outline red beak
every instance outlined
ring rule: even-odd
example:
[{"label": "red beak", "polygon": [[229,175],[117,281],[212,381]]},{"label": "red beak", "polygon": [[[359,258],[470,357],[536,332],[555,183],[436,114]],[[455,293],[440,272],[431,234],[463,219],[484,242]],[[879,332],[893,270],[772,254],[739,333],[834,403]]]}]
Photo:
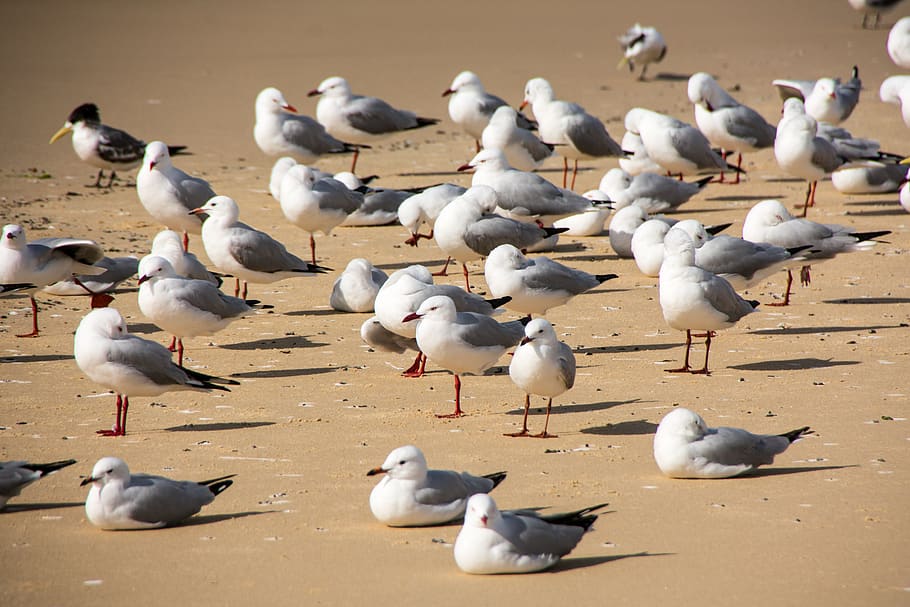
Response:
[{"label": "red beak", "polygon": [[442,94],[442,98],[443,97],[453,94],[455,91],[449,88],[450,89],[446,89]]},{"label": "red beak", "polygon": [[522,339],[519,344],[521,347],[521,345],[525,345],[529,343],[534,340],[532,338],[525,336],[527,337],[522,338]]},{"label": "red beak", "polygon": [[523,100],[521,104],[519,106],[519,111],[523,110],[528,104],[529,103],[525,100]]},{"label": "red beak", "polygon": [[187,214],[193,215],[197,215],[204,212],[205,211],[201,208],[195,208],[197,209],[190,210]]},{"label": "red beak", "polygon": [[460,172],[472,170],[474,168],[472,165],[468,164],[463,164],[456,169]]},{"label": "red beak", "polygon": [[488,521],[488,517],[486,515],[482,515],[481,518],[481,520],[484,526],[486,526]]},{"label": "red beak", "polygon": [[317,96],[321,94],[321,92],[317,89],[313,89],[308,92],[307,95],[309,97]]},{"label": "red beak", "polygon": [[406,316],[402,319],[402,322],[408,322],[421,318],[421,315],[420,315],[415,312],[416,313],[411,313]]},{"label": "red beak", "polygon": [[292,105],[288,104],[282,106],[282,108],[288,111],[293,113],[297,113],[297,109]]},{"label": "red beak", "polygon": [[141,285],[151,279],[148,275],[144,275],[138,278],[138,285]]},{"label": "red beak", "polygon": [[151,161],[149,165],[149,170],[153,170],[157,163],[153,161]]}]

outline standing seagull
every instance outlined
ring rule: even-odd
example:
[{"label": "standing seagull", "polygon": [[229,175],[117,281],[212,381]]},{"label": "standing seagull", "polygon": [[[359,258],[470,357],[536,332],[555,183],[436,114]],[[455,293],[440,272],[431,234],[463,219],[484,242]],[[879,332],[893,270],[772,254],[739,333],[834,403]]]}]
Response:
[{"label": "standing seagull", "polygon": [[330,234],[332,229],[343,223],[345,219],[363,205],[364,197],[362,193],[350,189],[343,183],[333,178],[318,179],[313,170],[299,163],[288,170],[281,183],[279,200],[282,211],[288,221],[308,232],[312,264],[316,264],[314,232],[320,232],[326,235]]},{"label": "standing seagull", "polygon": [[[725,160],[727,154],[732,151],[738,153],[737,168],[741,170],[742,154],[773,147],[777,130],[752,108],[741,104],[720,87],[711,75],[700,71],[689,78],[688,85],[688,97],[695,107],[695,118],[697,126],[708,139],[710,143],[723,149]],[[740,181],[740,172],[737,172],[733,183],[737,185]]]},{"label": "standing seagull", "polygon": [[533,78],[526,83],[523,101],[519,109],[531,104],[535,118],[538,122],[540,138],[544,143],[556,146],[556,150],[564,159],[563,188],[567,187],[568,159],[572,158],[574,163],[570,189],[574,189],[579,159],[590,159],[606,157],[619,157],[624,155],[621,147],[609,134],[604,125],[599,119],[588,113],[580,105],[556,99],[554,90],[548,81],[542,78]]},{"label": "standing seagull", "polygon": [[44,464],[35,464],[22,461],[14,461],[0,462],[0,511],[4,508],[9,499],[20,495],[21,490],[36,481],[60,469],[76,463],[76,459],[70,459]]},{"label": "standing seagull", "polygon": [[465,472],[429,469],[424,454],[417,446],[407,445],[392,450],[382,465],[367,472],[367,476],[385,475],[370,493],[370,509],[377,520],[389,526],[400,527],[439,525],[461,518],[465,511],[468,498],[474,494],[490,492],[506,478],[506,472],[497,472],[479,477]]},{"label": "standing seagull", "polygon": [[167,146],[158,140],[147,145],[140,171],[136,179],[136,188],[139,199],[146,211],[157,221],[163,224],[169,229],[182,230],[184,250],[188,250],[188,233],[200,234],[204,217],[189,215],[188,211],[201,206],[216,194],[207,181],[197,177],[193,177],[173,166]]},{"label": "standing seagull", "polygon": [[219,494],[232,485],[231,475],[200,482],[174,480],[159,476],[143,474],[131,474],[127,465],[123,460],[115,457],[104,457],[95,464],[90,477],[83,479],[81,486],[92,484],[85,503],[86,517],[94,526],[107,530],[130,530],[158,528],[179,523],[200,511],[202,507],[212,502]]},{"label": "standing seagull", "polygon": [[208,219],[203,223],[202,238],[207,255],[221,271],[235,276],[235,297],[240,293],[239,281],[244,281],[241,298],[246,300],[247,282],[270,283],[290,277],[311,277],[318,273],[324,273],[326,269],[306,262],[289,252],[284,245],[267,234],[239,221],[239,207],[233,199],[225,196],[215,196],[203,206],[189,212],[194,214],[207,213]]},{"label": "standing seagull", "polygon": [[549,568],[573,550],[585,533],[599,517],[594,512],[608,504],[601,504],[573,512],[549,515],[539,515],[531,511],[503,512],[498,509],[493,499],[488,494],[478,494],[469,498],[464,524],[455,541],[454,556],[457,565],[462,571],[472,574],[504,574],[536,572]]},{"label": "standing seagull", "polygon": [[[76,274],[100,275],[105,272],[105,268],[93,266],[105,256],[100,246],[92,240],[78,239],[43,239],[29,243],[24,228],[15,224],[4,225],[0,245],[0,284],[10,285],[19,284],[29,284],[31,288],[14,290],[28,292],[32,313],[32,332],[16,337],[37,337],[39,333],[37,316],[38,310],[34,294],[39,289],[69,278]],[[93,296],[93,306],[101,305]],[[84,287],[89,294],[94,295],[88,288]]]},{"label": "standing seagull", "polygon": [[[475,140],[479,152],[483,132],[497,109],[509,106],[503,99],[486,91],[479,78],[473,71],[461,71],[453,80],[449,87],[442,94],[443,98],[449,96],[448,112],[451,119]],[[518,126],[523,129],[530,129],[535,125],[522,114],[517,116]]]},{"label": "standing seagull", "polygon": [[82,319],[75,333],[74,344],[74,354],[77,365],[91,380],[115,392],[117,411],[116,423],[111,430],[98,430],[98,434],[105,436],[126,436],[129,396],[156,396],[173,390],[190,390],[209,391],[215,389],[225,391],[230,390],[219,384],[240,385],[237,381],[209,376],[177,366],[172,362],[170,350],[159,344],[130,334],[120,313],[114,308],[100,308],[92,311]]},{"label": "standing seagull", "polygon": [[416,337],[420,349],[430,361],[449,371],[454,375],[455,396],[455,411],[450,414],[436,416],[443,418],[456,418],[463,415],[460,404],[461,374],[479,375],[495,364],[508,348],[516,346],[524,335],[523,324],[518,321],[500,323],[488,316],[470,312],[458,312],[451,298],[444,296],[434,296],[425,300],[416,311],[404,317],[401,322],[421,321],[417,324]]},{"label": "standing seagull", "polygon": [[207,281],[187,278],[178,275],[167,259],[149,254],[139,262],[139,283],[138,305],[143,314],[156,325],[175,337],[178,356],[178,366],[183,366],[184,348],[182,338],[213,334],[225,328],[233,321],[252,312],[253,308],[244,300],[226,295],[215,285]]},{"label": "standing seagull", "polygon": [[[77,156],[83,161],[100,169],[95,183],[88,187],[100,187],[104,169],[109,169],[111,173],[106,187],[110,188],[116,176],[116,170],[126,170],[139,166],[145,152],[146,145],[144,141],[137,139],[124,131],[102,124],[98,107],[93,103],[85,103],[73,110],[62,127],[49,139],[51,144],[72,131],[72,144]],[[176,154],[187,146],[168,146],[169,153]]]},{"label": "standing seagull", "polygon": [[[319,84],[317,88],[309,91],[308,96],[322,96],[317,105],[316,114],[318,120],[326,129],[332,135],[361,146],[398,132],[430,126],[439,123],[438,119],[419,117],[414,112],[394,108],[383,100],[354,94],[345,79],[337,76],[327,78]],[[350,172],[355,173],[356,163],[360,151],[356,148]]]},{"label": "standing seagull", "polygon": [[634,71],[637,64],[641,65],[642,69],[637,80],[644,80],[646,70],[651,63],[659,63],[666,56],[667,48],[665,41],[661,33],[653,27],[645,26],[636,23],[618,38],[624,54],[617,67],[618,70],[628,64],[630,72]]},{"label": "standing seagull", "polygon": [[807,426],[779,435],[757,435],[740,428],[725,427],[709,428],[701,416],[688,409],[680,407],[668,413],[661,421],[655,434],[653,446],[654,458],[661,471],[667,476],[673,478],[697,478],[706,479],[734,477],[772,463],[775,456],[781,454],[794,442],[813,432]]},{"label": "standing seagull", "polygon": [[[687,233],[681,230],[669,230],[664,238],[665,256],[659,272],[659,301],[665,320],[672,328],[686,332],[686,352],[683,366],[677,369],[668,369],[667,372],[686,372],[709,375],[708,362],[711,340],[716,330],[732,327],[742,317],[755,311],[758,302],[746,301],[737,294],[728,281],[695,265],[695,247]],[[704,331],[706,350],[704,367],[697,370],[691,369],[688,363],[693,330]]]},{"label": "standing seagull", "polygon": [[357,152],[354,147],[336,139],[327,133],[325,128],[315,120],[309,117],[296,114],[297,110],[285,100],[282,92],[272,86],[261,91],[256,98],[255,106],[256,122],[254,128],[254,139],[263,152],[271,156],[290,156],[303,163],[313,163],[323,154],[339,154]]},{"label": "standing seagull", "polygon": [[[560,395],[573,387],[576,373],[576,360],[571,348],[563,342],[559,341],[551,324],[545,319],[540,318],[531,321],[525,328],[525,334],[514,354],[509,367],[509,372],[511,380],[526,393],[522,431],[505,435],[515,437],[532,436],[536,438],[553,438],[558,437],[547,432],[553,397]],[[541,434],[529,435],[527,424],[531,393],[548,398],[545,426]]]}]

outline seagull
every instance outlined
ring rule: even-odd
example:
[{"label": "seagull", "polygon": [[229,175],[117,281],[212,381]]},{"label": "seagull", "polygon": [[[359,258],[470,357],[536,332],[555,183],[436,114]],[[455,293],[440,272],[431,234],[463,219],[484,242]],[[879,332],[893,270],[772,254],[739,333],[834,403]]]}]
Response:
[{"label": "seagull", "polygon": [[472,574],[504,574],[537,572],[551,567],[573,550],[598,517],[594,512],[608,504],[601,504],[573,512],[549,515],[539,515],[532,511],[504,512],[499,510],[491,496],[479,493],[468,500],[464,525],[456,538],[453,551],[457,566],[464,572]]},{"label": "seagull", "polygon": [[[429,188],[403,201],[398,210],[398,217],[400,224],[409,230],[411,236],[403,243],[416,247],[421,239],[433,239],[435,224],[441,210],[453,200],[467,191],[465,187],[447,183]],[[425,222],[430,228],[429,234],[420,234],[420,229]]]},{"label": "seagull", "polygon": [[906,174],[906,167],[899,164],[876,162],[871,162],[867,165],[848,167],[840,169],[831,174],[832,184],[836,190],[844,194],[865,194],[898,192]]},{"label": "seagull", "polygon": [[[454,285],[437,285],[433,283],[433,276],[426,267],[419,265],[412,265],[392,273],[377,294],[374,304],[376,315],[385,329],[406,339],[416,339],[416,323],[401,320],[406,316],[415,312],[426,299],[438,295],[443,295],[451,299],[455,304],[456,310],[492,316],[500,306],[509,298],[501,298],[488,300]],[[418,353],[413,365],[402,374],[407,377],[418,377],[422,375],[426,360],[420,349],[415,347]]]},{"label": "seagull", "polygon": [[531,131],[518,125],[519,112],[506,105],[497,108],[490,119],[488,124],[481,134],[481,141],[483,149],[496,149],[502,151],[510,165],[520,170],[531,171],[537,168],[548,158],[553,154],[554,146],[544,143]]},{"label": "seagull", "polygon": [[[649,218],[629,214],[623,216],[623,223],[628,219],[629,223],[625,225],[618,225],[616,243],[622,253],[618,253],[621,257],[626,251],[626,244],[640,271],[645,275],[651,277],[658,277],[665,255],[664,239],[667,232],[677,221],[673,219],[661,216]],[[727,223],[704,228],[710,234],[717,234],[733,224]],[[622,232],[633,230],[629,239]],[[614,226],[611,222],[611,233]]]},{"label": "seagull", "polygon": [[557,146],[558,152],[564,159],[563,187],[566,187],[568,171],[568,159],[573,159],[574,165],[570,190],[574,188],[579,159],[589,159],[605,157],[619,157],[624,155],[622,149],[617,142],[612,139],[601,121],[587,112],[580,105],[556,99],[554,91],[549,82],[542,78],[533,78],[526,83],[523,101],[519,110],[530,104],[539,126],[540,139],[545,143]]},{"label": "seagull", "polygon": [[369,260],[362,258],[355,258],[350,261],[341,275],[334,283],[330,297],[330,306],[335,310],[346,312],[373,312],[375,299],[381,287],[388,280],[388,274],[373,266]]},{"label": "seagull", "polygon": [[[886,46],[889,56],[897,66],[906,69],[910,69],[910,17],[903,17],[894,24],[889,32]],[[889,0],[893,3],[895,3],[900,0]],[[887,2],[888,0],[879,0]]]},{"label": "seagull", "polygon": [[[737,168],[741,170],[742,154],[773,147],[775,138],[776,129],[752,108],[741,104],[720,87],[714,78],[705,72],[699,72],[690,77],[688,84],[688,97],[695,107],[695,117],[698,128],[707,138],[711,144],[724,150],[724,160],[730,151],[738,153]],[[734,184],[740,183],[740,172],[736,172]],[[724,173],[720,174],[722,182]]]},{"label": "seagull", "polygon": [[675,210],[705,188],[713,177],[706,177],[693,182],[686,182],[650,172],[643,172],[634,176],[621,168],[614,168],[607,171],[597,187],[612,201],[614,210],[618,210],[630,205],[640,206],[648,213],[653,213]]},{"label": "seagull", "polygon": [[241,299],[226,295],[215,285],[207,281],[181,277],[166,258],[150,255],[143,258],[139,264],[139,281],[138,305],[143,314],[157,326],[175,337],[178,356],[178,366],[183,367],[183,338],[204,335],[211,335],[226,328],[230,323],[252,312],[253,306]]},{"label": "seagull", "polygon": [[495,297],[511,297],[510,301],[505,304],[507,308],[530,316],[534,314],[544,315],[551,308],[566,304],[572,298],[612,279],[617,278],[616,274],[593,275],[564,265],[545,257],[528,258],[516,247],[510,244],[502,244],[491,250],[485,264],[485,277],[490,293]]},{"label": "seagull", "polygon": [[603,233],[604,225],[611,212],[611,208],[601,203],[609,199],[608,195],[598,189],[586,191],[582,196],[598,205],[587,210],[553,221],[553,228],[566,228],[566,236],[579,236],[583,237],[598,236]]},{"label": "seagull", "polygon": [[[49,143],[52,144],[70,132],[73,133],[72,144],[77,156],[83,161],[100,169],[95,183],[88,187],[100,187],[103,172],[106,168],[111,171],[106,188],[110,188],[116,176],[116,170],[127,170],[139,166],[144,155],[146,146],[145,142],[136,138],[124,131],[102,124],[98,107],[93,103],[85,103],[73,110],[62,127],[52,136]],[[169,154],[177,154],[187,146],[168,146]]]},{"label": "seagull", "polygon": [[174,480],[159,476],[144,474],[131,474],[127,464],[120,458],[107,456],[99,460],[93,468],[91,476],[81,482],[82,486],[92,484],[84,506],[90,524],[105,530],[133,530],[157,528],[178,524],[200,511],[202,507],[212,502],[219,494],[232,485],[231,475],[200,482]]},{"label": "seagull", "polygon": [[[104,270],[101,274],[81,275],[74,275],[58,282],[44,287],[43,291],[50,294],[60,296],[97,296],[102,299],[101,295],[112,292],[124,282],[136,274],[139,260],[135,257],[129,256],[113,258],[105,256],[92,266]],[[106,303],[113,301],[112,296]]]},{"label": "seagull", "polygon": [[247,282],[268,283],[292,277],[311,277],[327,269],[306,262],[286,250],[285,246],[270,236],[239,221],[239,207],[232,198],[217,195],[200,208],[194,209],[189,213],[205,213],[209,216],[202,227],[202,239],[208,257],[221,271],[235,276],[235,296],[239,295],[239,280],[244,282],[241,299],[247,299]]},{"label": "seagull", "polygon": [[626,131],[623,135],[621,142],[621,146],[625,153],[625,157],[619,158],[619,167],[634,176],[643,173],[659,173],[665,171],[662,167],[651,159],[648,155],[640,135],[636,132]]},{"label": "seagull", "polygon": [[[93,266],[105,256],[100,246],[92,240],[63,238],[41,239],[28,243],[24,228],[16,224],[7,224],[3,228],[0,244],[0,284],[27,284],[34,285],[29,289],[16,289],[28,293],[32,312],[32,332],[16,337],[35,337],[39,336],[38,323],[38,311],[34,293],[39,289],[77,275],[98,275],[104,273],[106,268]],[[103,302],[93,296],[93,305],[99,307],[108,303],[110,299],[105,296]],[[87,287],[83,287],[87,293],[96,296]]]},{"label": "seagull", "polygon": [[555,234],[563,232],[564,228],[544,228],[534,223],[528,223],[494,214],[498,198],[496,192],[487,185],[475,185],[447,205],[440,213],[434,228],[434,238],[439,248],[451,258],[461,262],[467,290],[471,290],[466,263],[488,256],[499,245],[508,243],[526,249]]},{"label": "seagull", "polygon": [[269,87],[262,90],[257,96],[255,104],[256,122],[254,128],[254,138],[261,151],[270,156],[289,156],[303,163],[312,163],[324,154],[341,154],[357,152],[356,147],[332,137],[321,124],[312,118],[296,114],[297,110],[286,101],[281,91],[273,87]]},{"label": "seagull", "polygon": [[858,102],[862,84],[858,74],[858,67],[853,65],[851,80],[842,83],[839,79],[827,77],[821,78],[815,81],[779,79],[772,81],[772,85],[776,86],[783,102],[794,96],[805,103],[806,112],[818,121],[836,125],[846,120],[851,114]]},{"label": "seagull", "polygon": [[416,337],[420,349],[430,361],[449,371],[454,375],[455,394],[455,411],[450,414],[436,416],[443,418],[457,418],[463,415],[460,403],[461,380],[459,375],[468,374],[479,375],[494,365],[508,348],[516,346],[524,335],[523,324],[519,321],[500,323],[488,316],[471,312],[458,312],[451,298],[439,295],[426,299],[416,311],[404,317],[401,322],[421,321],[417,324]]},{"label": "seagull", "polygon": [[424,455],[420,449],[412,445],[406,445],[392,450],[382,465],[368,471],[367,476],[384,475],[370,494],[370,509],[377,520],[391,527],[406,527],[440,525],[462,518],[465,512],[468,498],[473,495],[489,493],[506,478],[506,472],[498,472],[482,476],[477,476],[464,472],[429,469]]},{"label": "seagull", "polygon": [[292,167],[298,164],[296,160],[290,156],[283,156],[276,160],[270,173],[269,191],[274,200],[280,202],[280,188],[283,178]]},{"label": "seagull", "polygon": [[[363,147],[369,147],[364,145],[395,133],[434,125],[438,123],[439,119],[420,117],[408,110],[396,109],[381,99],[354,94],[345,78],[334,76],[324,80],[314,89],[308,92],[308,96],[321,96],[316,109],[317,120],[324,126],[329,133]],[[351,172],[355,172],[356,163],[359,153],[358,147],[354,154]]]},{"label": "seagull", "polygon": [[[573,387],[576,373],[576,360],[571,348],[563,342],[559,341],[552,326],[546,319],[539,318],[531,321],[525,328],[525,336],[514,353],[509,368],[510,379],[525,392],[525,408],[522,431],[505,435],[515,437],[532,436],[536,438],[554,438],[558,436],[547,433],[548,424],[553,398],[562,394]],[[535,435],[529,435],[527,424],[531,394],[539,395],[548,398],[546,419],[543,431]]]},{"label": "seagull", "polygon": [[76,459],[70,459],[49,463],[41,464],[22,461],[12,461],[0,462],[0,510],[4,509],[9,499],[18,496],[24,488],[38,480],[58,470],[76,463]]},{"label": "seagull", "polygon": [[398,210],[403,202],[423,189],[419,186],[411,189],[375,188],[367,186],[362,179],[347,171],[334,174],[333,178],[341,182],[350,190],[362,193],[363,197],[363,202],[360,207],[345,218],[341,225],[345,227],[357,227],[380,226],[388,225],[396,222],[398,218]]},{"label": "seagull", "polygon": [[658,63],[663,60],[667,52],[667,46],[661,33],[653,27],[648,26],[644,27],[637,22],[622,35],[617,38],[625,54],[617,66],[619,70],[627,64],[631,73],[635,70],[636,63],[643,67],[638,77],[638,81],[643,81],[648,66],[652,63]]},{"label": "seagull", "polygon": [[392,332],[384,327],[377,316],[372,316],[362,323],[360,331],[361,339],[369,346],[377,350],[401,354],[408,350],[419,351],[415,337],[406,337]]},{"label": "seagull", "polygon": [[83,318],[76,331],[74,342],[74,354],[77,365],[91,380],[115,392],[117,397],[117,421],[111,430],[98,430],[98,434],[105,436],[126,436],[129,396],[156,396],[173,390],[230,390],[219,384],[240,385],[237,381],[209,376],[180,367],[172,362],[170,351],[162,345],[130,334],[120,312],[113,308],[99,308],[92,311]]},{"label": "seagull", "polygon": [[488,186],[496,192],[497,203],[502,212],[512,218],[527,221],[538,221],[546,225],[557,219],[594,209],[592,201],[567,189],[557,187],[536,173],[521,171],[512,167],[502,152],[494,149],[485,149],[478,153],[467,163],[458,167],[459,172],[473,169],[472,186]]},{"label": "seagull", "polygon": [[760,466],[772,464],[775,456],[781,454],[794,442],[812,433],[810,427],[804,427],[779,435],[758,435],[739,428],[725,427],[709,428],[702,417],[689,409],[681,407],[674,409],[664,416],[656,431],[653,447],[655,460],[662,473],[671,478],[693,478],[706,479],[734,477],[754,470]]},{"label": "seagull", "polygon": [[[451,120],[464,130],[468,134],[475,139],[479,151],[482,134],[497,109],[509,106],[503,99],[487,92],[476,73],[469,71],[463,71],[456,75],[449,87],[442,94],[443,98],[449,96],[448,111]],[[524,114],[519,114],[517,118],[519,128],[527,130],[535,126]]]},{"label": "seagull", "polygon": [[863,19],[861,25],[862,29],[876,29],[880,20],[881,13],[892,10],[901,0],[848,0],[848,2],[853,9],[863,14]]},{"label": "seagull", "polygon": [[[901,109],[901,116],[905,126],[910,127],[910,76],[902,75],[888,77],[883,81],[880,87],[879,93],[881,101],[898,105]],[[908,65],[910,65],[910,49],[908,49]],[[908,18],[908,24],[910,24],[910,18]]]},{"label": "seagull", "polygon": [[189,215],[188,211],[204,205],[208,200],[216,195],[208,182],[198,177],[193,177],[173,166],[167,146],[158,140],[148,144],[136,182],[136,191],[142,205],[153,218],[170,229],[182,230],[183,234],[184,250],[188,249],[188,233],[200,234],[204,217]]},{"label": "seagull", "polygon": [[[634,258],[634,253],[632,247],[632,240],[637,228],[650,219],[658,219],[672,225],[676,220],[660,216],[650,217],[643,207],[631,205],[621,209],[614,214],[609,227],[609,236],[611,247],[619,258],[630,259]],[[661,243],[664,232],[662,232],[660,238]]]},{"label": "seagull", "polygon": [[744,172],[728,165],[720,155],[713,151],[705,135],[694,127],[670,116],[642,108],[633,108],[625,115],[625,127],[628,131],[639,134],[648,156],[670,174],[677,174],[681,181],[684,174],[713,173],[725,171]]},{"label": "seagull", "polygon": [[154,236],[150,254],[167,259],[177,274],[184,277],[206,281],[216,286],[220,286],[223,282],[220,276],[209,271],[195,255],[185,250],[183,246],[181,236],[173,230],[163,230]]},{"label": "seagull", "polygon": [[[804,218],[794,218],[779,200],[768,199],[758,203],[750,209],[743,224],[742,237],[748,241],[769,243],[786,248],[802,247],[808,245],[811,249],[802,253],[806,260],[801,272],[801,282],[806,286],[810,280],[809,266],[834,257],[840,253],[864,250],[872,247],[875,243],[874,239],[891,233],[888,230],[858,233],[851,228],[834,224],[824,224],[813,222]],[[783,306],[789,305],[790,288],[793,281],[792,272],[788,270],[788,279],[784,300],[779,304],[768,304]]]},{"label": "seagull", "polygon": [[333,178],[317,179],[315,173],[307,166],[300,164],[290,168],[282,180],[280,190],[280,206],[287,220],[309,233],[309,239],[311,254],[311,264],[316,265],[315,241],[313,233],[320,232],[327,235],[352,213],[362,206],[364,199],[363,194],[349,189],[341,182]]},{"label": "seagull", "polygon": [[[708,375],[708,360],[711,342],[716,330],[732,327],[740,319],[756,310],[758,302],[745,300],[737,294],[728,281],[695,265],[695,245],[685,231],[670,229],[664,238],[665,254],[659,273],[659,301],[665,320],[672,328],[686,332],[686,354],[683,366],[677,369],[668,369],[667,372],[685,372]],[[696,329],[704,332],[706,349],[705,364],[701,369],[694,370],[689,367],[689,356],[692,334]]]}]

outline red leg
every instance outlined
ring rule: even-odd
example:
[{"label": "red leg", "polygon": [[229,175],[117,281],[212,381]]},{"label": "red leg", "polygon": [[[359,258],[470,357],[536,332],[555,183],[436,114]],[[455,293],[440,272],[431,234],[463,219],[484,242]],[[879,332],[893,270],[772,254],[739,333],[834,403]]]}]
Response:
[{"label": "red leg", "polygon": [[789,305],[790,295],[791,288],[793,280],[792,272],[788,268],[788,276],[786,289],[784,298],[783,302],[774,302],[766,305],[780,307]]},{"label": "red leg", "polygon": [[525,407],[523,421],[523,426],[521,431],[512,433],[505,433],[504,436],[515,437],[525,437],[529,436],[527,422],[530,404],[530,395],[526,394],[525,401]]},{"label": "red leg", "polygon": [[235,282],[234,297],[238,297],[240,293],[240,280],[239,278],[235,278]]},{"label": "red leg", "polygon": [[550,414],[551,410],[552,402],[552,398],[548,399],[548,400],[544,431],[531,437],[536,438],[558,438],[558,435],[549,434],[547,431]]},{"label": "red leg", "polygon": [[738,152],[738,156],[737,169],[739,169],[736,173],[735,179],[733,183],[735,184],[733,185],[737,185],[740,183],[741,173],[742,154]]},{"label": "red leg", "polygon": [[447,276],[447,268],[449,264],[451,261],[451,257],[447,257],[445,264],[442,269],[437,272],[433,273],[430,274],[433,276]]},{"label": "red leg", "polygon": [[578,161],[576,158],[573,162],[573,170],[571,184],[571,190],[574,191],[577,173],[578,167]]},{"label": "red leg", "polygon": [[310,246],[311,252],[311,256],[313,265],[316,265],[315,244],[315,242],[313,234],[311,232],[309,239]]},{"label": "red leg", "polygon": [[187,231],[183,231],[183,247],[185,252],[188,252],[188,248],[189,238]]},{"label": "red leg", "polygon": [[463,269],[463,273],[465,281],[466,289],[469,293],[471,292],[471,288],[469,280],[468,270],[466,264],[462,264]]},{"label": "red leg", "polygon": [[356,147],[352,158],[351,173],[357,174],[355,172],[357,162],[359,155],[359,147]]},{"label": "red leg", "polygon": [[[717,183],[725,183],[725,175],[724,171],[721,171],[717,180]],[[727,150],[722,150],[721,154],[723,161],[724,159],[725,163],[728,157],[729,153]]]},{"label": "red leg", "polygon": [[38,337],[39,335],[39,331],[37,321],[37,317],[38,313],[37,304],[34,296],[30,295],[30,300],[32,315],[32,330],[30,333],[17,335],[17,337],[23,338]]},{"label": "red leg", "polygon": [[805,287],[810,285],[811,281],[810,266],[802,266],[800,272],[800,277],[801,285]]},{"label": "red leg", "polygon": [[184,346],[181,338],[177,338],[178,366],[182,367],[183,365]]},{"label": "red leg", "polygon": [[98,430],[96,433],[100,435],[109,437],[116,436],[121,436],[125,434],[125,412],[124,403],[128,401],[118,393],[116,399],[116,406],[117,410],[116,415],[116,422],[112,430]]},{"label": "red leg", "polygon": [[675,373],[689,372],[691,370],[689,364],[689,359],[691,343],[691,330],[686,330],[686,348],[684,362],[683,366],[679,368],[673,369],[667,369],[666,372]]},{"label": "red leg", "polygon": [[818,181],[813,181],[810,186],[809,195],[809,199],[806,206],[812,207],[815,203],[815,195]]},{"label": "red leg", "polygon": [[461,384],[459,376],[455,373],[454,377],[455,391],[455,408],[454,413],[442,415],[437,414],[436,418],[457,418],[463,415],[460,405],[460,392]]},{"label": "red leg", "polygon": [[567,184],[568,168],[568,159],[564,157],[564,166],[563,179],[562,188],[566,188]]},{"label": "red leg", "polygon": [[402,376],[407,377],[419,377],[423,375],[426,356],[421,352],[419,351],[412,365],[402,373]]},{"label": "red leg", "polygon": [[248,285],[247,281],[243,281],[243,285],[241,299],[246,300],[248,291]]}]

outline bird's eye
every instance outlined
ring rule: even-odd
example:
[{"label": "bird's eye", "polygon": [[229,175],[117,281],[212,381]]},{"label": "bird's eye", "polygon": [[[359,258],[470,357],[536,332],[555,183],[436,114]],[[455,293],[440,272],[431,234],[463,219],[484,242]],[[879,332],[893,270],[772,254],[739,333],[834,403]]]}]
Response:
[{"label": "bird's eye", "polygon": [[401,460],[399,463],[399,465],[404,465],[406,464],[406,460]]}]

